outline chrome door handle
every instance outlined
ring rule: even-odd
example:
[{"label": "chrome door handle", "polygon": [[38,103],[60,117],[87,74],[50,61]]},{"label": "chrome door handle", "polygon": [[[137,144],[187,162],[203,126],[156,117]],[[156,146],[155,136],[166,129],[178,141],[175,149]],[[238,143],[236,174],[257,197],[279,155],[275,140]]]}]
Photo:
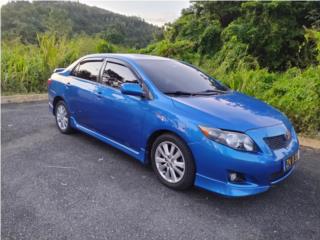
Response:
[{"label": "chrome door handle", "polygon": [[97,97],[101,98],[102,96],[102,92],[100,91],[96,91],[95,93]]},{"label": "chrome door handle", "polygon": [[69,90],[69,88],[71,85],[70,81],[69,83],[68,81],[65,86],[67,90],[68,88]]}]

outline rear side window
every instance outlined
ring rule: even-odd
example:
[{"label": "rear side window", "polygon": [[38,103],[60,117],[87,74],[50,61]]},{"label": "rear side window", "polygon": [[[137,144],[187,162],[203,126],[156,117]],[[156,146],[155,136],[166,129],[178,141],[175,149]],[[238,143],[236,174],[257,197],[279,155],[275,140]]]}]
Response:
[{"label": "rear side window", "polygon": [[86,79],[92,81],[98,81],[98,78],[101,67],[103,62],[101,61],[84,61],[86,62],[81,62],[74,70],[72,74],[73,75],[80,78]]},{"label": "rear side window", "polygon": [[102,82],[107,85],[115,88],[119,88],[120,87],[122,83],[129,82],[134,83],[138,83],[138,82],[137,78],[129,68],[123,65],[116,63],[111,62],[107,62],[106,66],[102,74]]}]

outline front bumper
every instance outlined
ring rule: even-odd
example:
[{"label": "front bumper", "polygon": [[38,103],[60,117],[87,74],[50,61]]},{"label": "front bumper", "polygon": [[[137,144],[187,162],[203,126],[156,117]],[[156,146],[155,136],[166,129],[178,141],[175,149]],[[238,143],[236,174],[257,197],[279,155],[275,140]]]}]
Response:
[{"label": "front bumper", "polygon": [[[288,170],[284,170],[284,166],[286,159],[296,154],[299,149],[299,143],[292,127],[291,132],[292,138],[289,144],[286,148],[275,150],[271,150],[264,141],[263,138],[267,136],[276,136],[284,133],[287,129],[282,125],[279,125],[270,127],[252,130],[246,132],[257,144],[262,152],[253,153],[237,151],[203,137],[201,142],[193,143],[189,145],[193,153],[195,159],[197,172],[196,171],[195,185],[201,188],[231,197],[236,197],[252,195],[266,191],[273,185],[287,178],[295,169],[295,165]],[[229,180],[229,172],[236,172],[242,174],[245,180],[240,183],[234,183]]]}]

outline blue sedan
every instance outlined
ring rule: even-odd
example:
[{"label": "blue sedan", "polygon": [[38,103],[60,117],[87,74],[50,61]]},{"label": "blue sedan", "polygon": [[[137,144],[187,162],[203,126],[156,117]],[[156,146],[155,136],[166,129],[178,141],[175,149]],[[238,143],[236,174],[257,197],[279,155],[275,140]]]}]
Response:
[{"label": "blue sedan", "polygon": [[55,117],[58,129],[66,135],[77,129],[125,152],[144,164],[150,164],[159,180],[165,185],[174,189],[186,189],[195,186],[230,197],[248,196],[266,191],[273,185],[285,179],[294,171],[299,155],[299,143],[293,126],[284,114],[263,102],[230,89],[197,68],[187,63],[162,57],[134,54],[96,54],[83,57],[64,69],[60,68],[56,69],[48,81],[49,107]]}]

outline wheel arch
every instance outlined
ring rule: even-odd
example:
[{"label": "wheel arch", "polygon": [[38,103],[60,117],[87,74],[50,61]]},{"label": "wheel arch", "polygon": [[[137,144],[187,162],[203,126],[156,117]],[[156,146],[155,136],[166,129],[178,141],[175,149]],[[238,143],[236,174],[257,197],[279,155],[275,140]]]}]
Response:
[{"label": "wheel arch", "polygon": [[53,101],[53,115],[55,115],[55,110],[56,106],[59,101],[64,101],[65,102],[64,98],[60,96],[55,96],[54,100]]},{"label": "wheel arch", "polygon": [[169,129],[157,129],[149,136],[146,143],[145,154],[145,164],[150,164],[151,156],[151,149],[154,142],[158,137],[164,134],[171,134],[177,137],[186,144],[186,145],[189,149],[193,157],[193,153],[187,142],[185,138],[176,132]]}]

